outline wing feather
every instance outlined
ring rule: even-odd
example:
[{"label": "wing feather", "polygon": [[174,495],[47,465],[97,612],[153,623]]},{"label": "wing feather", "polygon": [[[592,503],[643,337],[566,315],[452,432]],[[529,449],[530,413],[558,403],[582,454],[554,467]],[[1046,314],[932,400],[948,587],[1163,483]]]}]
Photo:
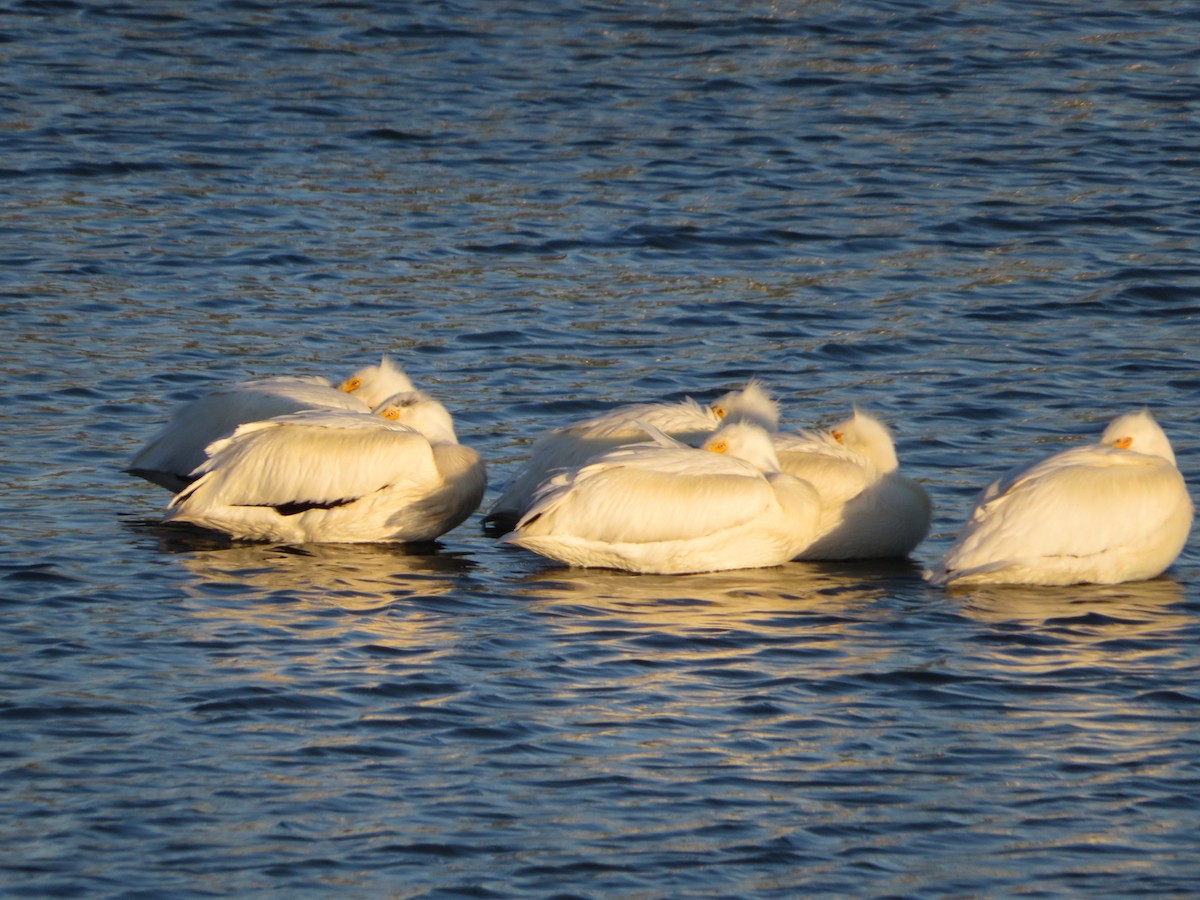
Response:
[{"label": "wing feather", "polygon": [[717,417],[689,398],[677,403],[644,403],[619,407],[595,417],[541,434],[533,443],[528,460],[494,504],[493,510],[501,512],[517,510],[525,507],[537,486],[555,469],[580,466],[595,456],[622,445],[647,440],[648,434],[642,424],[648,424],[691,443],[694,438],[711,432],[718,423]]},{"label": "wing feather", "polygon": [[655,445],[641,445],[615,451],[573,473],[562,476],[546,490],[520,522],[517,530],[532,534],[568,534],[586,540],[635,543],[689,539],[752,520],[777,504],[773,488],[762,473],[745,461],[699,450],[666,448]]},{"label": "wing feather", "polygon": [[878,473],[869,462],[839,442],[828,432],[803,431],[794,433],[773,435],[773,440],[782,471],[808,481],[816,487],[826,507],[840,506],[862,493],[878,479]]},{"label": "wing feather", "polygon": [[325,411],[301,413],[241,426],[232,437],[212,443],[209,448],[210,458],[195,472],[202,477],[172,501],[172,506],[185,501],[226,505],[273,506],[334,503],[359,498],[403,479],[413,480],[425,473],[431,479],[438,477],[429,441],[414,430],[371,415]]},{"label": "wing feather", "polygon": [[363,412],[369,411],[362,401],[332,387],[327,380],[318,376],[270,378],[220,387],[176,409],[168,422],[130,461],[129,470],[159,472],[184,476],[205,460],[205,447],[215,440],[230,435],[240,425],[312,408],[335,409]]},{"label": "wing feather", "polygon": [[666,432],[712,431],[719,422],[718,417],[689,397],[676,403],[646,403],[623,406],[587,420],[568,426],[552,434],[564,435],[576,440],[591,438],[617,438],[625,440],[640,440],[645,433],[641,423],[650,424]]},{"label": "wing feather", "polygon": [[784,451],[778,454],[781,470],[811,483],[817,490],[825,507],[841,506],[860,494],[874,483],[870,472],[861,465],[851,460],[821,453]]}]

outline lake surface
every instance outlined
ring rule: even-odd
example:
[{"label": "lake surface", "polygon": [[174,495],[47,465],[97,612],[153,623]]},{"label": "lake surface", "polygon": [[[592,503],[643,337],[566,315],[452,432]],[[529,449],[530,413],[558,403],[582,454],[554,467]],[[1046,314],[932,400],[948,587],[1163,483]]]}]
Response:
[{"label": "lake surface", "polygon": [[[1200,554],[1194,539],[1162,579],[1113,587],[945,591],[922,583],[919,569],[944,551],[979,487],[1010,466],[1096,436],[1113,415],[1148,404],[1163,425],[1193,486],[1200,476],[1200,27],[1191,4],[1170,2],[802,3],[432,3],[80,2],[45,0],[0,9],[0,296],[4,326],[0,516],[0,893],[66,897],[338,896],[395,897],[1195,896],[1200,879]],[[634,400],[711,398],[756,376],[770,383],[790,429],[831,423],[858,402],[893,425],[904,471],[924,483],[937,505],[933,532],[908,563],[816,565],[672,578],[559,568],[484,537],[478,514],[431,548],[233,545],[157,524],[170,496],[119,471],[172,407],[224,382],[275,374],[343,375],[388,351],[454,411],[460,436],[490,463],[489,504],[539,431]]]}]

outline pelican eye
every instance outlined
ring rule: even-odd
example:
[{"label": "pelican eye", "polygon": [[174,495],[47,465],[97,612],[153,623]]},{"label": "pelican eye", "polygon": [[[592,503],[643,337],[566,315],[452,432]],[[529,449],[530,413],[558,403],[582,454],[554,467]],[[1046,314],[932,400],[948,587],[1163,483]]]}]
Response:
[{"label": "pelican eye", "polygon": [[727,452],[729,448],[728,442],[725,440],[719,440],[709,445],[707,449],[712,452],[722,454]]},{"label": "pelican eye", "polygon": [[384,418],[393,421],[397,421],[400,417],[400,413],[398,408],[394,406],[389,406],[379,414]]},{"label": "pelican eye", "polygon": [[724,407],[720,406],[712,406],[712,411],[718,419],[723,419],[727,416],[727,411]]},{"label": "pelican eye", "polygon": [[362,386],[362,379],[359,377],[351,377],[343,382],[340,386],[340,388],[343,392],[350,393],[358,389]]},{"label": "pelican eye", "polygon": [[1114,446],[1120,449],[1129,449],[1133,443],[1133,438],[1130,436],[1124,436],[1113,442]]},{"label": "pelican eye", "polygon": [[831,436],[839,443],[844,443],[844,439],[845,435],[842,431],[835,429],[831,431]]}]

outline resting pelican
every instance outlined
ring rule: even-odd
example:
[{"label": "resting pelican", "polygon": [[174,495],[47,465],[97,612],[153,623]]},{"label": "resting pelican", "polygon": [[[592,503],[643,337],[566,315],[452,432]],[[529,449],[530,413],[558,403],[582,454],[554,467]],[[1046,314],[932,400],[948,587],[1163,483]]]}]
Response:
[{"label": "resting pelican", "polygon": [[830,560],[901,557],[910,553],[927,535],[931,520],[931,503],[924,488],[900,474],[898,459],[890,432],[876,417],[855,408],[852,415],[826,432],[775,435],[775,446],[782,470],[812,483],[821,497],[821,516],[817,538],[798,558],[808,560]]},{"label": "resting pelican", "polygon": [[1110,584],[1151,578],[1163,572],[1177,557],[1188,538],[1194,508],[1168,439],[1148,411],[1144,410],[1113,419],[1097,444],[1068,449],[1006,475],[987,486],[945,557],[924,576],[934,584],[975,583],[1062,585],[1081,583]]},{"label": "resting pelican", "polygon": [[324,377],[273,377],[238,383],[219,388],[174,410],[166,426],[149,440],[130,462],[126,471],[175,492],[182,490],[190,481],[190,473],[205,461],[205,447],[216,440],[229,435],[241,424],[268,419],[308,409],[338,409],[368,413],[380,402],[397,393],[413,390],[412,382],[399,366],[385,355],[378,366],[367,366],[357,371],[336,388]]},{"label": "resting pelican", "polygon": [[434,539],[461,523],[479,506],[486,484],[485,467],[475,451],[458,444],[450,415],[441,404],[421,392],[407,392],[387,400],[374,414],[340,410],[308,410],[240,426],[231,437],[218,440],[209,447],[209,459],[195,471],[196,480],[173,499],[165,520],[191,523],[244,539],[283,542],[420,542]]},{"label": "resting pelican", "polygon": [[537,488],[556,470],[577,467],[596,455],[618,447],[645,441],[650,437],[644,425],[651,426],[687,444],[699,444],[724,421],[752,421],[773,432],[778,427],[778,406],[760,382],[752,380],[743,389],[726,393],[705,408],[690,398],[677,402],[644,403],[622,406],[595,417],[542,434],[533,444],[529,459],[491,507],[483,525],[491,531],[509,530],[530,506]]},{"label": "resting pelican", "polygon": [[781,565],[800,553],[815,536],[820,500],[810,484],[780,472],[769,432],[756,424],[734,421],[710,436],[699,450],[657,433],[654,442],[621,447],[602,454],[581,467],[554,476],[545,484],[513,532],[500,539],[569,565],[623,569],[643,573],[674,574]]}]

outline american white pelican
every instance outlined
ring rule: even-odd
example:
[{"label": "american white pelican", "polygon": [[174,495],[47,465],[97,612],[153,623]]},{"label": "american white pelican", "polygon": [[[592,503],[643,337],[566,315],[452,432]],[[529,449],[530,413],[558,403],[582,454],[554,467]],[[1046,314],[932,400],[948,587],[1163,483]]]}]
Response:
[{"label": "american white pelican", "polygon": [[782,470],[810,482],[817,490],[822,502],[818,537],[798,558],[807,560],[830,560],[905,557],[928,535],[931,519],[931,503],[924,488],[899,473],[899,464],[891,434],[880,420],[856,408],[851,416],[827,431],[775,435],[775,446]]},{"label": "american white pelican", "polygon": [[126,471],[175,492],[183,489],[190,482],[189,474],[206,460],[205,448],[215,440],[230,435],[239,425],[309,409],[339,409],[368,413],[381,401],[397,393],[413,390],[412,381],[394,362],[385,356],[379,365],[363,367],[344,381],[339,390],[323,377],[277,377],[254,380],[221,387],[174,410],[166,426],[149,440],[130,462]]},{"label": "american white pelican", "polygon": [[1064,585],[1080,583],[1110,584],[1151,578],[1163,572],[1180,553],[1188,536],[1193,516],[1193,505],[1166,435],[1147,410],[1117,417],[1104,431],[1098,444],[1068,449],[1006,475],[987,486],[945,557],[924,576],[934,584],[972,583]]},{"label": "american white pelican", "polygon": [[730,422],[710,436],[700,450],[658,434],[655,441],[617,448],[548,480],[514,530],[500,540],[570,565],[621,569],[643,573],[674,574],[781,565],[800,553],[815,536],[819,512],[819,496],[809,483],[780,472],[768,431],[749,422]]},{"label": "american white pelican", "polygon": [[165,520],[190,523],[227,533],[235,538],[293,543],[316,542],[416,542],[432,540],[464,521],[479,506],[486,484],[485,467],[476,452],[457,443],[450,415],[441,404],[421,392],[408,392],[388,400],[374,414],[339,410],[308,410],[240,426],[233,435],[209,446],[209,459],[195,471],[196,480],[173,499]]},{"label": "american white pelican", "polygon": [[700,443],[724,421],[751,421],[773,432],[778,426],[778,406],[760,382],[752,380],[743,389],[726,393],[706,407],[689,398],[676,402],[643,403],[622,406],[595,417],[542,434],[533,444],[529,459],[493,504],[483,524],[490,530],[501,531],[509,530],[530,506],[537,488],[555,471],[580,466],[594,456],[617,447],[645,441],[650,437],[644,425],[651,426],[691,446]]}]

